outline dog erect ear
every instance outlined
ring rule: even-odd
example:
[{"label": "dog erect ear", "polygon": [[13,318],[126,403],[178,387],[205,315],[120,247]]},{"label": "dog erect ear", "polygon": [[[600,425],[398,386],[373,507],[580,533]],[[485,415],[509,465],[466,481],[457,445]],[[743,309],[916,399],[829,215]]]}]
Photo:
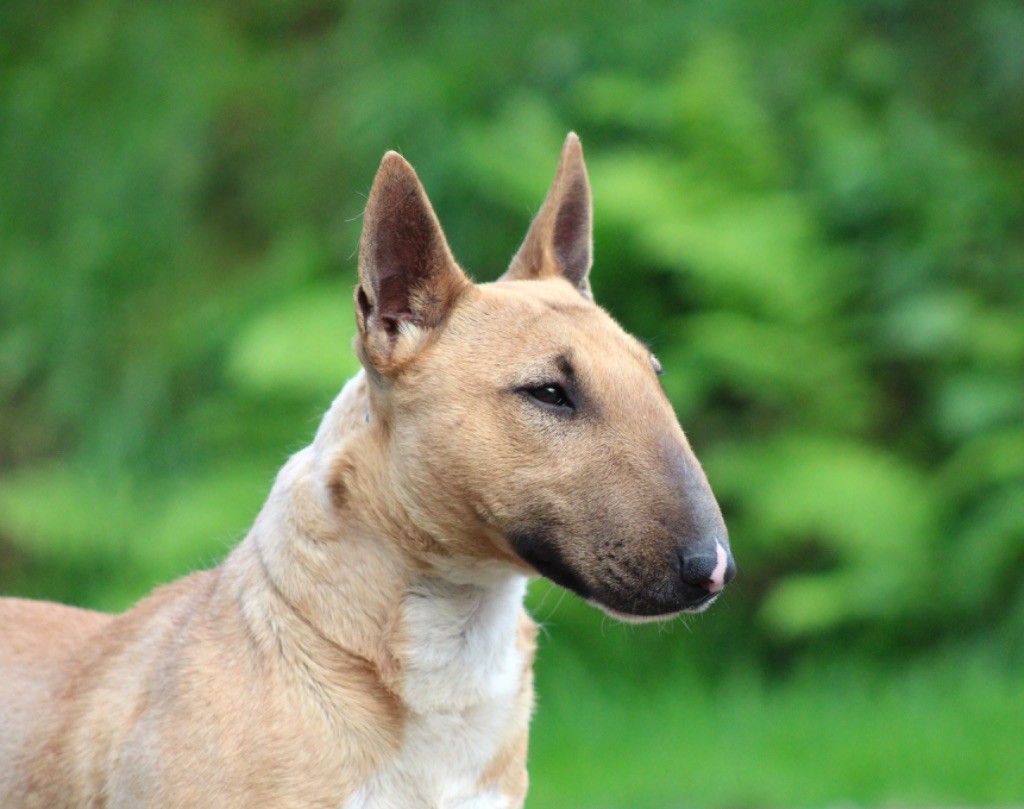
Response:
[{"label": "dog erect ear", "polygon": [[572,131],[566,138],[553,184],[544,203],[532,223],[523,243],[503,277],[507,280],[520,280],[563,277],[575,286],[587,299],[591,298],[588,275],[592,262],[592,207],[590,186],[579,139]]},{"label": "dog erect ear", "polygon": [[423,188],[412,167],[396,152],[388,152],[383,159],[374,181],[365,210],[359,254],[359,285],[355,294],[357,323],[366,358],[380,371],[386,371],[393,363],[403,335],[413,340],[416,335],[439,325],[458,296],[470,283],[453,258],[440,225]]}]

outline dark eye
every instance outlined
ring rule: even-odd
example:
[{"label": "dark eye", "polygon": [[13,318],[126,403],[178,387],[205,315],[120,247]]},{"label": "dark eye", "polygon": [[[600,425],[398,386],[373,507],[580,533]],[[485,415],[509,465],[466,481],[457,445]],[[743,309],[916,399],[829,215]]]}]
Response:
[{"label": "dark eye", "polygon": [[540,386],[525,388],[524,392],[537,401],[549,406],[573,408],[574,406],[562,386],[556,383],[551,383]]},{"label": "dark eye", "polygon": [[657,376],[662,376],[664,373],[663,367],[657,358],[652,353],[651,358],[654,369]]}]

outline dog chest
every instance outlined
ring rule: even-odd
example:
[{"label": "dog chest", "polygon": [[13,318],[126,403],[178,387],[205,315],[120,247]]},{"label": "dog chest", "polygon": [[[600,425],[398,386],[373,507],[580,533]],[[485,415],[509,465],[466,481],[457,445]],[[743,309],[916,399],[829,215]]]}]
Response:
[{"label": "dog chest", "polygon": [[518,709],[517,696],[522,686],[524,658],[515,641],[526,580],[516,575],[488,586],[454,584],[437,580],[415,581],[404,601],[402,618],[403,654],[402,698],[408,709],[401,744],[398,754],[373,775],[342,809],[378,809],[423,807],[433,809],[502,809],[510,806],[508,799],[492,786],[481,784],[483,776],[506,740]]}]

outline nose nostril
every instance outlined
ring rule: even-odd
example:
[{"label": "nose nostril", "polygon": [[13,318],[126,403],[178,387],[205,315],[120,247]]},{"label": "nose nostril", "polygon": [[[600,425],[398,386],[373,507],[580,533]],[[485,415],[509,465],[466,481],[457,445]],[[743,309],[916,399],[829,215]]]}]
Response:
[{"label": "nose nostril", "polygon": [[716,563],[715,557],[707,554],[695,554],[682,557],[681,578],[686,584],[694,587],[703,588],[710,579]]}]

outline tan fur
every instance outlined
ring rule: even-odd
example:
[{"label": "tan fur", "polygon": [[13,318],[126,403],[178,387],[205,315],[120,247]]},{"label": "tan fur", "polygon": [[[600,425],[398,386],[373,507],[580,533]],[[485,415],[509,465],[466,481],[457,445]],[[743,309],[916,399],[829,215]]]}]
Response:
[{"label": "tan fur", "polygon": [[[0,599],[0,807],[328,807],[457,806],[474,809],[522,806],[527,789],[526,758],[536,627],[521,607],[522,577],[541,564],[613,613],[646,617],[690,608],[676,593],[680,551],[707,537],[727,548],[718,509],[655,376],[651,354],[589,300],[590,232],[589,188],[577,139],[569,136],[553,189],[504,280],[474,286],[456,265],[413,169],[395,154],[386,156],[368,201],[356,295],[359,353],[367,370],[348,383],[326,415],[312,444],[286,463],[248,537],[217,567],[159,589],[123,615],[109,616],[52,604]],[[570,365],[579,413],[540,405],[529,391]]]}]

